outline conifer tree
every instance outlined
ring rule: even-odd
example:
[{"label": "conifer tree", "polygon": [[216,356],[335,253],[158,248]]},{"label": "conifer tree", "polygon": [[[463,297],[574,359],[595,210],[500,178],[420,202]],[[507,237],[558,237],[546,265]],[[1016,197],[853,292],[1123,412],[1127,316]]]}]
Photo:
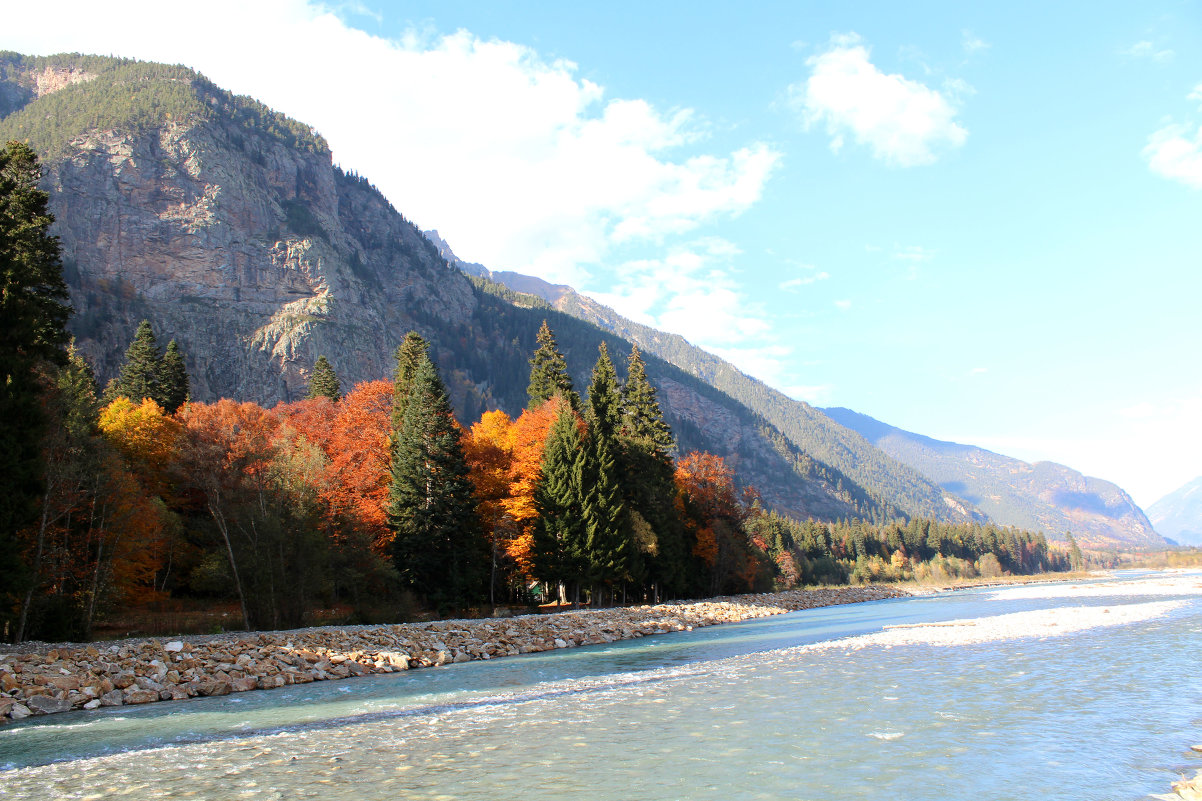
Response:
[{"label": "conifer tree", "polygon": [[533,564],[535,576],[549,584],[562,584],[571,588],[573,600],[579,600],[579,584],[585,578],[587,563],[584,540],[584,529],[581,509],[583,448],[577,415],[564,403],[548,435],[541,464],[541,477],[535,488],[534,499],[537,516],[533,534]]},{"label": "conifer tree", "polygon": [[190,383],[183,355],[175,339],[171,339],[168,345],[161,364],[161,372],[160,379],[162,399],[160,403],[168,414],[172,414],[190,400]]},{"label": "conifer tree", "polygon": [[573,389],[564,357],[559,350],[551,330],[544,319],[537,335],[538,347],[530,361],[531,369],[528,391],[531,408],[539,405],[557,394],[563,394],[569,401],[574,410],[579,411],[580,405],[579,398]]},{"label": "conifer tree", "polygon": [[16,541],[17,531],[34,519],[42,490],[40,441],[47,423],[41,407],[38,373],[40,363],[65,364],[64,348],[69,338],[64,326],[72,310],[62,273],[61,254],[58,238],[48,233],[54,218],[48,211],[48,194],[37,187],[42,173],[35,153],[23,143],[11,142],[0,150],[0,639],[5,633],[4,609],[11,608],[12,596],[30,577]]},{"label": "conifer tree", "polygon": [[394,446],[387,517],[390,528],[394,531],[393,559],[404,584],[441,610],[464,605],[482,597],[488,559],[459,433],[444,386],[429,358],[423,355],[412,376],[402,424]]},{"label": "conifer tree", "polygon": [[162,368],[162,356],[149,320],[143,320],[136,330],[135,335],[125,354],[125,361],[116,380],[106,389],[105,400],[109,401],[118,396],[124,396],[137,403],[146,398],[151,398],[164,407],[161,382]]},{"label": "conifer tree", "polygon": [[612,584],[629,578],[633,552],[629,523],[618,462],[620,447],[618,438],[621,398],[615,371],[604,343],[601,343],[588,392],[586,414],[588,433],[583,452],[581,515],[584,526],[585,550],[589,560],[589,577],[592,581]]},{"label": "conifer tree", "polygon": [[394,394],[391,421],[391,426],[394,433],[400,430],[407,405],[411,385],[418,366],[424,358],[428,358],[428,343],[415,331],[410,331],[394,354],[397,362],[394,374]]},{"label": "conifer tree", "polygon": [[672,594],[683,590],[684,568],[688,561],[688,550],[685,540],[686,532],[677,512],[677,491],[671,454],[675,447],[671,431],[663,419],[654,388],[647,377],[641,356],[636,345],[630,355],[627,378],[622,393],[622,474],[626,500],[634,519],[644,521],[648,529],[638,540],[640,567],[646,568],[644,577],[658,596],[660,589]]},{"label": "conifer tree", "polygon": [[341,386],[338,377],[327,359],[324,355],[320,355],[315,363],[309,381],[307,398],[312,399],[320,397],[324,397],[336,403],[341,399]]}]

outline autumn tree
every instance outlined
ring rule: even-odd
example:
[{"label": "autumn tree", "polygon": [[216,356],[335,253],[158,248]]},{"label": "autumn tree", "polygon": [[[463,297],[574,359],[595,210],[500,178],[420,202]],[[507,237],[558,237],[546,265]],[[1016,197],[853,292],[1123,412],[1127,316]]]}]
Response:
[{"label": "autumn tree", "polygon": [[498,570],[502,569],[503,543],[513,537],[517,526],[505,507],[511,493],[513,458],[512,421],[505,412],[497,410],[484,413],[479,421],[473,425],[462,441],[467,466],[477,501],[477,513],[489,544],[490,560],[489,599],[493,606],[496,602],[495,594],[498,581]]},{"label": "autumn tree", "polygon": [[482,593],[486,555],[471,484],[460,441],[460,434],[443,384],[429,358],[423,355],[412,377],[402,423],[393,450],[388,515],[389,526],[395,533],[393,544],[394,562],[404,584],[441,610],[464,605],[478,599]]},{"label": "autumn tree", "polygon": [[311,399],[319,397],[324,397],[335,403],[341,398],[341,384],[334,370],[325,356],[321,355],[317,359],[309,379],[307,398]]},{"label": "autumn tree", "polygon": [[771,568],[766,566],[767,556],[750,544],[742,526],[749,511],[740,501],[734,483],[733,472],[720,457],[706,453],[691,452],[677,464],[676,477],[681,515],[693,540],[691,551],[694,557],[696,588],[711,595],[768,588],[762,584],[770,580]]}]

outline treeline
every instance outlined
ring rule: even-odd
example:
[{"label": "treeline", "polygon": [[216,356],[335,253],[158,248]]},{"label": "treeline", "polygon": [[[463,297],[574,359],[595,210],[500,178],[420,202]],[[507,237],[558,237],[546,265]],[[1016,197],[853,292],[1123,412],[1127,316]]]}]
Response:
[{"label": "treeline", "polygon": [[412,332],[396,350],[393,380],[363,382],[345,394],[332,364],[320,357],[311,373],[309,398],[268,408],[234,401],[190,402],[183,355],[174,343],[162,351],[148,322],[138,327],[118,377],[100,394],[89,367],[66,341],[67,293],[35,156],[28,147],[12,142],[0,152],[0,256],[4,261],[0,347],[0,433],[4,444],[0,491],[0,634],[5,639],[87,639],[96,622],[112,611],[170,597],[234,603],[246,628],[282,628],[307,624],[315,607],[346,606],[356,621],[394,620],[419,608],[440,613],[466,613],[503,603],[608,603],[791,587],[800,584],[1055,568],[1042,537],[991,528],[958,528],[921,520],[887,525],[798,523],[763,510],[753,490],[738,491],[730,468],[717,456],[696,452],[680,457],[637,348],[629,352],[623,381],[602,343],[582,397],[576,392],[566,360],[545,322],[537,333],[522,412],[483,411],[467,429],[458,421],[426,340]]}]

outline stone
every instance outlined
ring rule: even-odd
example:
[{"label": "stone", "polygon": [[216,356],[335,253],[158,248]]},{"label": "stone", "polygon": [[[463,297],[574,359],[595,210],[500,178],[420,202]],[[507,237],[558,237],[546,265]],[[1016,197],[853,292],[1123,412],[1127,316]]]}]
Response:
[{"label": "stone", "polygon": [[234,679],[230,682],[231,691],[236,692],[243,692],[257,689],[258,685],[258,679],[252,676],[245,677]]},{"label": "stone", "polygon": [[127,704],[141,704],[154,702],[160,700],[160,695],[158,691],[146,689],[132,689],[125,694],[124,701]]},{"label": "stone", "polygon": [[163,650],[168,653],[177,653],[182,651],[184,647],[183,641],[171,641],[163,645]]},{"label": "stone", "polygon": [[33,714],[31,710],[26,705],[19,703],[14,704],[9,713],[12,719],[17,720],[27,718]]},{"label": "stone", "polygon": [[200,684],[197,689],[199,694],[203,696],[222,696],[230,694],[232,687],[227,681],[207,681]]},{"label": "stone", "polygon": [[108,707],[117,706],[122,706],[124,703],[124,696],[120,689],[114,689],[100,696],[99,700],[102,706]]},{"label": "stone", "polygon": [[83,705],[83,709],[92,710],[98,708],[102,705],[102,701],[98,698],[94,698]]},{"label": "stone", "polygon": [[38,714],[49,714],[67,711],[71,708],[71,702],[65,699],[59,699],[44,695],[42,696],[35,696],[26,700],[25,704],[34,712]]}]

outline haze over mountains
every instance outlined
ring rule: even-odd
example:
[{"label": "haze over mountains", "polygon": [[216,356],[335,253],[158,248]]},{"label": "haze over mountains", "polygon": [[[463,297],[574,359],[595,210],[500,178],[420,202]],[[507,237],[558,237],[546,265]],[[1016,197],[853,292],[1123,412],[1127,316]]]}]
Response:
[{"label": "haze over mountains", "polygon": [[1165,544],[1143,512],[1121,488],[1104,480],[1088,477],[1066,466],[1050,462],[1029,463],[973,446],[943,441],[899,429],[846,408],[831,408],[822,410],[834,420],[860,433],[876,446],[938,482],[945,489],[972,503],[992,519],[1027,529],[1062,533],[1071,531],[1081,545],[1104,546],[1112,543],[1118,532],[1130,543],[1154,547]]},{"label": "haze over mountains", "polygon": [[1202,475],[1152,504],[1147,510],[1148,516],[1158,532],[1164,536],[1182,545],[1191,545],[1202,546]]},{"label": "haze over mountains", "polygon": [[[634,341],[648,356],[648,371],[683,450],[704,449],[728,459],[742,482],[758,487],[767,505],[801,519],[922,515],[953,522],[983,519],[1042,530],[1057,540],[1069,526],[1087,542],[1150,545],[1159,541],[1122,490],[1062,468],[1054,477],[1063,487],[1060,519],[1015,500],[998,505],[992,496],[1039,497],[1050,478],[1005,490],[974,485],[962,478],[936,478],[921,464],[870,440],[805,403],[793,400],[678,337],[639,325],[567,287],[459,262],[444,241],[424,237],[365,178],[340,171],[320,134],[247,98],[233,96],[186,68],[88,56],[25,57],[0,53],[0,139],[27,139],[42,157],[76,313],[70,327],[103,381],[114,373],[138,321],[148,317],[163,338],[176,337],[187,355],[195,399],[234,398],[268,403],[300,397],[315,358],[326,355],[346,385],[390,375],[393,350],[410,328],[429,339],[461,419],[470,424],[487,408],[521,411],[537,325],[547,317],[581,388],[603,341],[620,363]],[[1035,526],[1010,513],[1025,508]]]}]

